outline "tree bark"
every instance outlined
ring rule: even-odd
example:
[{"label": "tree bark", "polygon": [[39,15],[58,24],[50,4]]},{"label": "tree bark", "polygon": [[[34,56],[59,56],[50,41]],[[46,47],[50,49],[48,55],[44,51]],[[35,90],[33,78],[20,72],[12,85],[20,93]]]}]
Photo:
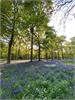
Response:
[{"label": "tree bark", "polygon": [[11,38],[8,46],[8,52],[7,63],[10,63],[11,57],[11,50],[13,42],[14,34],[11,34]]},{"label": "tree bark", "polygon": [[39,33],[38,34],[38,47],[39,45],[38,54],[38,59],[40,62],[40,44]]},{"label": "tree bark", "polygon": [[63,55],[63,47],[61,42],[61,47],[62,59],[64,58]]},{"label": "tree bark", "polygon": [[60,59],[59,55],[59,51],[58,49],[57,56],[58,54],[57,59],[59,60]]},{"label": "tree bark", "polygon": [[33,34],[34,30],[33,25],[30,29],[31,33],[31,59],[30,59],[32,63],[33,57]]},{"label": "tree bark", "polygon": [[3,52],[2,54],[3,50],[3,43],[1,41],[0,48],[0,52],[1,50],[0,55],[1,60],[3,57]]},{"label": "tree bark", "polygon": [[38,44],[39,45],[39,49],[38,56],[40,62],[40,40]]},{"label": "tree bark", "polygon": [[51,54],[51,58],[53,61],[54,57],[54,51],[52,47]]},{"label": "tree bark", "polygon": [[45,57],[47,61],[48,58],[47,51],[45,51]]}]

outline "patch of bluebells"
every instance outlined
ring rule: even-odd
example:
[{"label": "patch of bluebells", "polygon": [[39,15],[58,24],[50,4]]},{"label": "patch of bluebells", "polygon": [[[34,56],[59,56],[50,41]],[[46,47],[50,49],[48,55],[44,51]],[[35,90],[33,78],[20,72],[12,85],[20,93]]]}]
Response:
[{"label": "patch of bluebells", "polygon": [[12,90],[13,95],[15,95],[23,91],[23,87],[21,85],[20,87],[14,88]]},{"label": "patch of bluebells", "polygon": [[7,82],[2,85],[5,89],[9,89],[7,88],[11,89],[11,85],[13,85],[9,82]]},{"label": "patch of bluebells", "polygon": [[66,76],[65,74],[64,79],[67,80],[71,79],[71,77],[67,75]]},{"label": "patch of bluebells", "polygon": [[[10,88],[9,89],[12,94],[12,96],[15,95],[14,99],[15,98],[17,98],[17,95],[21,93],[23,93],[22,96],[22,97],[20,96],[21,99],[23,96],[25,100],[24,94],[25,96],[25,92],[29,97],[33,95],[34,95],[35,99],[37,95],[38,95],[39,98],[39,95],[41,99],[41,96],[45,95],[43,91],[46,87],[53,89],[49,91],[51,91],[52,95],[54,95],[53,93],[55,93],[55,95],[56,97],[56,94],[58,90],[58,89],[62,89],[63,88],[63,90],[61,90],[61,94],[60,94],[60,90],[58,95],[65,95],[63,94],[62,93],[62,91],[68,87],[66,86],[65,88],[64,84],[68,84],[70,82],[68,81],[72,79],[72,75],[74,74],[71,74],[71,71],[73,71],[68,69],[68,68],[62,66],[65,66],[60,63],[59,65],[57,61],[53,60],[54,61],[50,61],[44,62],[44,64],[39,66],[38,67],[35,63],[35,65],[32,69],[32,67],[28,68],[26,65],[26,69],[24,65],[24,68],[22,65],[18,67],[17,65],[17,67],[15,71],[16,72],[12,71],[13,75],[12,73],[11,77],[9,76],[11,75],[7,76],[10,78],[11,78],[10,81],[4,83],[3,86],[7,88],[6,89]],[[48,64],[48,65],[52,64],[56,64],[57,67],[46,67],[45,64]],[[38,85],[38,90],[39,94],[37,94],[37,92],[35,89],[37,88]],[[7,69],[6,73],[3,74],[5,74],[9,73]],[[54,87],[47,87],[51,85]],[[51,93],[47,91],[49,90],[47,89],[45,90],[49,93]],[[63,87],[58,86],[60,85],[63,86]],[[47,95],[51,95],[51,94],[47,94]],[[9,72],[11,70],[10,68]],[[2,83],[1,80],[0,83]],[[42,82],[46,81],[45,82],[45,83]],[[39,85],[42,84],[41,86]],[[57,85],[58,83],[59,85]],[[34,93],[33,91],[34,89]],[[7,94],[6,92],[5,94]],[[22,66],[22,69],[21,67]]]},{"label": "patch of bluebells", "polygon": [[57,64],[57,61],[53,60],[49,63],[52,64]]},{"label": "patch of bluebells", "polygon": [[15,79],[11,79],[10,82],[12,84],[16,83],[17,82],[19,81]]},{"label": "patch of bluebells", "polygon": [[0,80],[0,85],[4,84],[3,83],[3,80],[1,78]]},{"label": "patch of bluebells", "polygon": [[51,60],[49,61],[45,61],[45,64],[57,64],[57,61],[55,60]]}]

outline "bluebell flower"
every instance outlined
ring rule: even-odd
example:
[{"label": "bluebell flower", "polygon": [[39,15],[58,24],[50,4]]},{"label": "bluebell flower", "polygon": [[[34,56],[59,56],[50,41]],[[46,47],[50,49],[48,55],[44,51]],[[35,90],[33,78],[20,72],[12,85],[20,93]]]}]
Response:
[{"label": "bluebell flower", "polygon": [[17,88],[12,90],[13,94],[17,94],[21,92],[23,91],[21,90],[23,90],[21,86]]},{"label": "bluebell flower", "polygon": [[0,81],[0,85],[3,84],[3,80],[1,78]]},{"label": "bluebell flower", "polygon": [[50,64],[54,64],[58,63],[54,60],[50,61]]},{"label": "bluebell flower", "polygon": [[11,83],[5,83],[3,84],[5,88],[11,88]]},{"label": "bluebell flower", "polygon": [[71,78],[71,77],[66,75],[65,77],[64,75],[64,79],[66,79],[66,80]]},{"label": "bluebell flower", "polygon": [[13,80],[12,78],[10,82],[13,83],[17,82],[18,81],[14,78]]}]

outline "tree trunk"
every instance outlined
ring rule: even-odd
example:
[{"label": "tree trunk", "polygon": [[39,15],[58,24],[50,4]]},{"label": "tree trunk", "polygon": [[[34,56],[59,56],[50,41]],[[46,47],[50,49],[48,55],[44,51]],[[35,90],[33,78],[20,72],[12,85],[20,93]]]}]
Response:
[{"label": "tree trunk", "polygon": [[60,53],[59,50],[59,45],[57,45],[57,59],[59,60],[60,59],[59,54]]},{"label": "tree trunk", "polygon": [[2,54],[3,50],[3,43],[1,41],[0,48],[0,52],[1,50],[0,55],[1,60],[3,57],[3,52]]},{"label": "tree trunk", "polygon": [[33,36],[32,34],[31,41],[31,61],[32,63],[33,55]]},{"label": "tree trunk", "polygon": [[62,60],[63,58],[63,47],[61,42],[61,48]]},{"label": "tree trunk", "polygon": [[38,34],[38,47],[39,45],[38,54],[38,59],[40,62],[40,44],[39,33]]},{"label": "tree trunk", "polygon": [[60,59],[59,54],[59,50],[58,48],[57,55],[57,59]]},{"label": "tree trunk", "polygon": [[34,30],[33,25],[30,29],[31,33],[31,59],[30,59],[32,63],[33,57],[33,34]]},{"label": "tree trunk", "polygon": [[39,45],[39,49],[38,56],[40,62],[40,40],[38,44]]},{"label": "tree trunk", "polygon": [[52,47],[51,54],[51,58],[53,61],[54,57],[54,51]]},{"label": "tree trunk", "polygon": [[11,50],[13,42],[13,39],[14,35],[12,34],[11,33],[11,37],[8,48],[8,54],[7,63],[10,63],[11,57]]},{"label": "tree trunk", "polygon": [[21,51],[21,47],[20,49],[21,43],[19,40],[18,49],[18,59],[20,59]]},{"label": "tree trunk", "polygon": [[47,54],[47,50],[45,55],[46,57],[46,61],[48,59]]}]

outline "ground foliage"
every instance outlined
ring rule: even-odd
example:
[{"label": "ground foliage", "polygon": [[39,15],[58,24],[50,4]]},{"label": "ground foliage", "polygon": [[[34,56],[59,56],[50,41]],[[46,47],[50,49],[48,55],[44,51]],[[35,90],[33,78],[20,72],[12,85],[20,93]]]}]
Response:
[{"label": "ground foliage", "polygon": [[55,61],[56,60],[52,61],[39,61],[41,62],[36,61],[32,62],[24,63],[17,64],[5,65],[7,67],[2,68],[1,74],[2,73],[0,82],[1,86],[1,90],[0,95],[1,93],[1,99],[14,99],[31,100],[49,100],[47,99],[51,100],[56,99],[54,100],[63,99],[70,99],[70,100],[74,99],[74,88],[75,78],[74,80],[75,71],[74,67],[70,66],[66,66],[62,63],[59,61]]}]

